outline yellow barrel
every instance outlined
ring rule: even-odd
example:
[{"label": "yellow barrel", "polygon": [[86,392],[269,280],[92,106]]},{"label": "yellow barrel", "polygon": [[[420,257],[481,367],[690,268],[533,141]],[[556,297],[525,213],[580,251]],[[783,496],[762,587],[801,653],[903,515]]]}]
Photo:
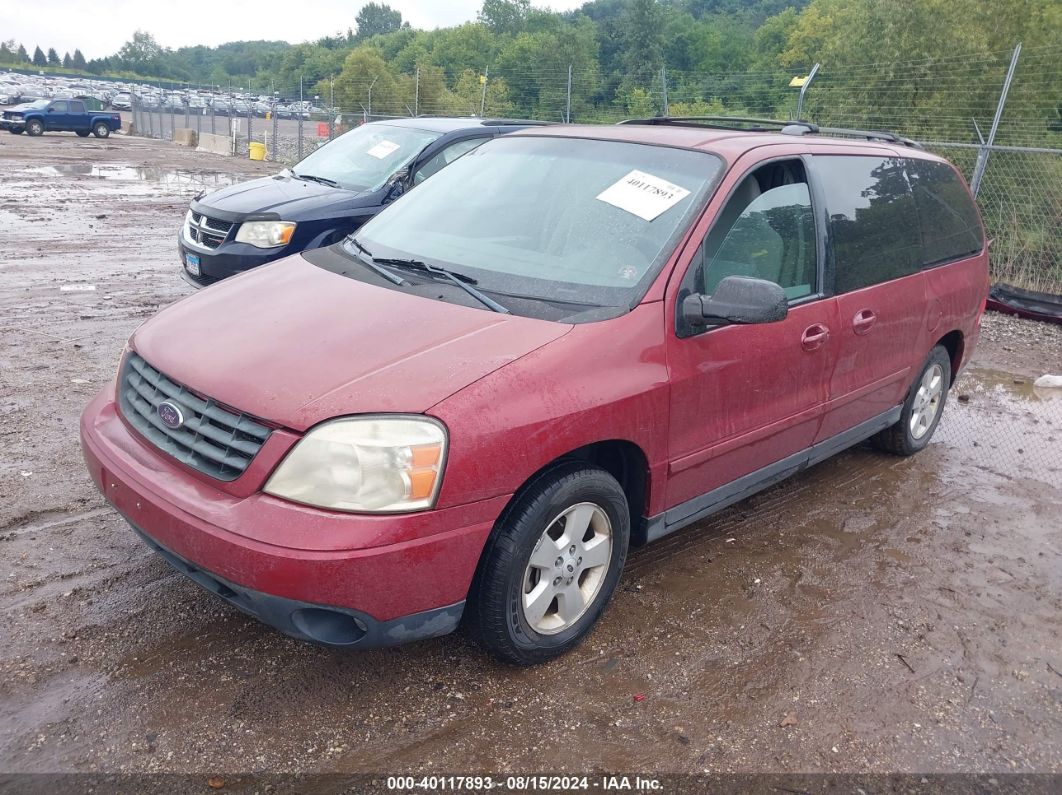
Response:
[{"label": "yellow barrel", "polygon": [[249,159],[260,161],[265,160],[266,154],[266,147],[264,143],[256,142],[249,142]]}]

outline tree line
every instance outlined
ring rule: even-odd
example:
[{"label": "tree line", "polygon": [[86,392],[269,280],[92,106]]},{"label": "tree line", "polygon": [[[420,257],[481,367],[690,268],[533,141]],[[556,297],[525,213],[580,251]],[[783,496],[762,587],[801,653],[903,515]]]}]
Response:
[{"label": "tree line", "polygon": [[[313,42],[237,41],[214,47],[165,48],[148,31],[139,31],[112,56],[85,61],[79,50],[61,59],[54,50],[29,54],[9,41],[0,48],[0,60],[75,68],[96,74],[133,74],[170,81],[205,84],[291,98],[315,95],[346,110],[371,109],[376,113],[471,112],[511,113],[552,120],[588,121],[618,115],[653,115],[667,108],[673,114],[723,112],[773,116],[793,111],[796,94],[787,81],[820,61],[835,92],[811,91],[811,109],[820,113],[890,103],[917,113],[970,116],[991,111],[1000,83],[973,75],[962,85],[938,85],[918,77],[961,55],[978,64],[1023,40],[1027,49],[1056,47],[1047,64],[1057,76],[1062,54],[1062,5],[1055,0],[907,0],[899,5],[881,0],[591,0],[573,11],[559,13],[531,7],[530,0],[484,0],[475,22],[434,30],[414,30],[394,8],[379,1],[363,5],[349,27]],[[897,64],[924,64],[913,80],[897,72]],[[1045,126],[1058,125],[1057,104],[1046,113]],[[823,97],[837,98],[842,86],[844,101],[824,108]]]},{"label": "tree line", "polygon": [[57,51],[53,48],[49,48],[46,53],[37,45],[31,57],[24,45],[13,40],[0,41],[0,65],[50,67],[86,71],[89,65],[80,49],[75,49],[73,56],[68,51],[60,58]]}]

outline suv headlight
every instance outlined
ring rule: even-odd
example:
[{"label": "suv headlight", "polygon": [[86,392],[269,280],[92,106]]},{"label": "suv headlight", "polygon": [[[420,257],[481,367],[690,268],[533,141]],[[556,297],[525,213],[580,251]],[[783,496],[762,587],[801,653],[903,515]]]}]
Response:
[{"label": "suv headlight", "polygon": [[290,241],[296,227],[296,223],[284,221],[252,221],[242,223],[235,238],[236,242],[246,243],[261,248],[271,248],[284,246]]},{"label": "suv headlight", "polygon": [[301,503],[339,511],[380,513],[416,511],[433,507],[439,490],[445,461],[447,441],[446,431],[440,422],[421,416],[367,416],[332,420],[314,428],[294,446],[268,480],[264,489],[268,494]]}]

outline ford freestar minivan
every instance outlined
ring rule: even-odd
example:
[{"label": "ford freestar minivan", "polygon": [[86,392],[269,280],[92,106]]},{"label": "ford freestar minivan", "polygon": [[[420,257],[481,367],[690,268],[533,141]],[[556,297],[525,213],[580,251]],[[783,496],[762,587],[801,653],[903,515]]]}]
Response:
[{"label": "ford freestar minivan", "polygon": [[339,241],[405,192],[482,143],[504,133],[543,123],[500,119],[421,117],[367,123],[316,149],[296,165],[275,175],[233,185],[194,199],[177,236],[184,280],[199,287],[306,249],[321,247]]},{"label": "ford freestar minivan", "polygon": [[888,452],[908,456],[927,446],[941,416],[950,385],[976,345],[988,284],[983,227],[964,181],[948,163],[890,135],[830,137],[803,123],[764,132],[670,123],[528,129],[487,142],[381,213],[346,241],[270,264],[176,303],[142,325],[131,338],[116,379],[85,410],[80,428],[87,466],[99,489],[144,540],[189,578],[289,635],[335,646],[364,647],[441,635],[466,620],[488,650],[513,663],[536,663],[571,649],[595,624],[616,587],[629,546],[657,539],[870,436]]}]

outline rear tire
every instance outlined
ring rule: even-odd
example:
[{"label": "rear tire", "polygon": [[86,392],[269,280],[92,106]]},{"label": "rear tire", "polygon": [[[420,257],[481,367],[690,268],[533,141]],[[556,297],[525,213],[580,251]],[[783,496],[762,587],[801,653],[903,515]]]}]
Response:
[{"label": "rear tire", "polygon": [[27,135],[34,137],[42,136],[44,132],[44,126],[42,121],[36,119],[32,119],[26,123],[25,128]]},{"label": "rear tire", "polygon": [[941,345],[933,348],[910,389],[897,422],[874,437],[874,441],[880,449],[898,456],[910,456],[924,449],[929,443],[941,418],[950,386],[951,372],[951,360],[948,351]]},{"label": "rear tire", "polygon": [[93,132],[96,137],[102,139],[109,137],[110,133],[110,129],[106,122],[99,122],[93,127]]},{"label": "rear tire", "polygon": [[504,512],[485,550],[466,614],[471,630],[485,648],[501,660],[518,665],[533,665],[557,657],[578,645],[594,626],[614,593],[626,557],[630,532],[630,516],[625,494],[617,481],[606,471],[574,461],[545,472]]}]

